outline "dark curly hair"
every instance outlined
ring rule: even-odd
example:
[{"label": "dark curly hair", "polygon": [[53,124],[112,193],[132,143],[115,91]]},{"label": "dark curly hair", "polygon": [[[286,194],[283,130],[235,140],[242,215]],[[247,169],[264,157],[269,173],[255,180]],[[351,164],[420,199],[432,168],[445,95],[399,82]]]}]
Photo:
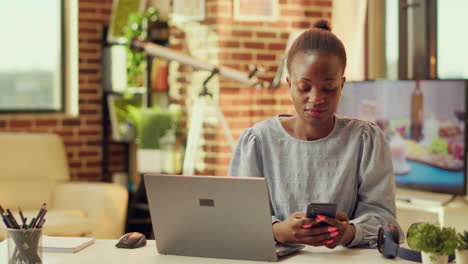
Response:
[{"label": "dark curly hair", "polygon": [[302,33],[293,43],[288,52],[287,56],[287,60],[286,64],[288,73],[290,73],[291,63],[297,53],[308,53],[317,52],[321,54],[330,55],[336,55],[340,60],[342,62],[343,70],[345,69],[347,60],[346,53],[344,46],[341,40],[336,37],[336,35],[331,32],[331,28],[327,20],[321,19],[314,24],[314,27]]}]

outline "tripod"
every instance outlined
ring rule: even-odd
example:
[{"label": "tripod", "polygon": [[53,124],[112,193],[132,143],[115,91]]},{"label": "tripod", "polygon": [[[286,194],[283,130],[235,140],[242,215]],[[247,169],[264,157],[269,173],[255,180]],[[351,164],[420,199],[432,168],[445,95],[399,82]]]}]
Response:
[{"label": "tripod", "polygon": [[220,71],[215,67],[211,72],[210,76],[203,82],[203,90],[195,99],[190,120],[188,137],[183,166],[183,175],[193,175],[195,170],[195,161],[199,146],[199,141],[203,132],[204,114],[205,110],[209,107],[211,107],[215,110],[217,118],[220,122],[224,130],[226,137],[228,140],[232,149],[235,147],[233,138],[231,134],[230,130],[218,105],[214,100],[212,94],[208,92],[206,85],[213,76]]}]

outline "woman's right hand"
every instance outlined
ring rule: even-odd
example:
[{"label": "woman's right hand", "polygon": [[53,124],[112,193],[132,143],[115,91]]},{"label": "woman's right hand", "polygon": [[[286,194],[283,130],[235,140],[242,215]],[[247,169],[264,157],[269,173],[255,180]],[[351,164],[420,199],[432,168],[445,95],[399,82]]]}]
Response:
[{"label": "woman's right hand", "polygon": [[321,221],[311,218],[307,218],[305,213],[301,212],[295,212],[283,221],[274,223],[273,226],[273,231],[275,240],[281,243],[287,242],[291,242],[310,245],[313,246],[323,246],[329,244],[334,237],[338,235],[337,227],[327,226],[315,226]]}]

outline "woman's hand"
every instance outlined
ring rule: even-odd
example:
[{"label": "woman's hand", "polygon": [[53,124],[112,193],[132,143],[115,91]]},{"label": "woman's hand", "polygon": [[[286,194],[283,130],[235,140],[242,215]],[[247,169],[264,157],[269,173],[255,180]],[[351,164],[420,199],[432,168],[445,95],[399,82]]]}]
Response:
[{"label": "woman's hand", "polygon": [[317,221],[325,222],[331,226],[337,228],[338,235],[327,241],[325,246],[328,248],[334,248],[338,245],[341,245],[345,246],[349,244],[353,239],[356,231],[354,225],[349,224],[349,220],[348,215],[344,212],[339,212],[336,214],[336,218],[331,218],[326,216],[320,215],[317,216]]},{"label": "woman's hand", "polygon": [[[301,212],[296,212],[283,221],[274,223],[273,226],[273,231],[276,242],[291,242],[305,244],[313,246],[326,246],[332,248],[336,247],[336,239],[342,240],[343,235],[340,235],[339,229],[344,227],[340,220],[329,218],[326,220],[336,225],[340,224],[339,227],[326,225],[324,226],[317,226],[317,224],[325,221],[321,218],[317,217],[316,219],[312,218],[307,218],[305,213]],[[345,213],[346,219],[347,223],[347,217]]]}]

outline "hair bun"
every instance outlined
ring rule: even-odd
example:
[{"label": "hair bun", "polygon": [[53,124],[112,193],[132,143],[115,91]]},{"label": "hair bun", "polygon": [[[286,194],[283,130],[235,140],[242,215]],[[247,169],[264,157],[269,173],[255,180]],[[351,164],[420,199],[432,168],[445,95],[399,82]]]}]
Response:
[{"label": "hair bun", "polygon": [[324,30],[331,31],[331,27],[328,21],[324,19],[320,19],[320,21],[319,19],[316,23],[315,22],[313,27],[316,28],[322,29]]}]

